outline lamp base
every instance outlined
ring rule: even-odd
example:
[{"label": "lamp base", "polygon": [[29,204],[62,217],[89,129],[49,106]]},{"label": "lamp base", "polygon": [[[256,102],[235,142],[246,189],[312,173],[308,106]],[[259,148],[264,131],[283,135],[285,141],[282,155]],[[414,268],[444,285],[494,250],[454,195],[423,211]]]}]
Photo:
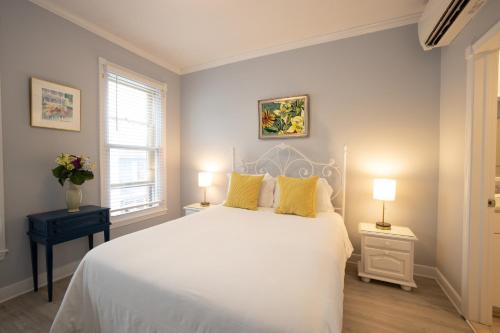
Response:
[{"label": "lamp base", "polygon": [[204,202],[200,202],[200,204],[202,207],[206,207],[210,205],[210,202],[208,202],[202,201]]},{"label": "lamp base", "polygon": [[377,229],[386,230],[390,230],[391,228],[391,224],[386,222],[376,222],[376,227]]}]

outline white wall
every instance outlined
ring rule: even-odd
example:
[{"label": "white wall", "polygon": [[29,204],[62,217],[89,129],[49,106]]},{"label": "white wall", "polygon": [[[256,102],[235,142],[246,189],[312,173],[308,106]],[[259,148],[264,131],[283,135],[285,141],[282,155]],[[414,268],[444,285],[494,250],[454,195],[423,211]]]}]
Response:
[{"label": "white wall", "polygon": [[[435,242],[437,206],[439,119],[439,80],[440,50],[424,52],[418,44],[416,24],[254,59],[182,76],[181,85],[182,204],[200,201],[202,194],[196,183],[196,172],[212,164],[221,172],[230,170],[232,145],[237,147],[240,158],[256,158],[268,148],[282,141],[258,140],[257,101],[260,99],[309,93],[311,116],[310,137],[285,141],[304,151],[312,158],[321,161],[333,156],[341,161],[343,144],[347,144],[350,150],[348,174],[347,213],[346,222],[350,237],[359,253],[358,223],[364,221],[374,222],[381,217],[381,204],[371,199],[372,178],[378,176],[396,177],[398,181],[397,201],[388,205],[387,220],[396,224],[411,226],[419,239],[416,248],[416,263],[435,265]],[[224,181],[222,176],[217,185],[209,190],[209,199],[220,202],[224,196]]]},{"label": "white wall", "polygon": [[441,94],[440,98],[439,181],[438,223],[437,234],[437,267],[448,280],[458,293],[461,293],[462,246],[463,224],[464,192],[464,162],[466,94],[466,71],[465,50],[469,46],[486,32],[493,25],[500,19],[500,1],[493,0],[487,2],[478,14],[459,35],[452,44],[442,49],[441,56]]}]

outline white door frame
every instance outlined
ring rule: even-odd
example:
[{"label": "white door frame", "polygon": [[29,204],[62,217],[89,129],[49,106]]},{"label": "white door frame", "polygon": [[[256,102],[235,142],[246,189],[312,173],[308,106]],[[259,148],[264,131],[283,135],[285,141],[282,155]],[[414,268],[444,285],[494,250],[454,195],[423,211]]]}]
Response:
[{"label": "white door frame", "polygon": [[467,93],[465,159],[465,185],[463,231],[462,284],[462,312],[467,319],[488,325],[492,324],[491,274],[492,268],[491,243],[491,222],[494,217],[494,208],[488,208],[488,198],[494,198],[495,190],[494,174],[496,154],[496,125],[498,82],[498,74],[500,39],[500,21],[482,37],[466,50],[467,68]]}]

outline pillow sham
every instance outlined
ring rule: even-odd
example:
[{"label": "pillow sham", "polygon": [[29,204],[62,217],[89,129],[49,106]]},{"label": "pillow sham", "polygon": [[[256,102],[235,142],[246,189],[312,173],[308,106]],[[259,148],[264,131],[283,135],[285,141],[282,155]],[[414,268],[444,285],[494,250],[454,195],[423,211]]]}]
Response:
[{"label": "pillow sham", "polygon": [[233,172],[231,175],[231,181],[229,191],[224,205],[230,207],[247,209],[252,210],[257,210],[257,208],[260,190],[264,176],[243,175]]},{"label": "pillow sham", "polygon": [[[257,176],[264,176],[261,186],[259,195],[258,204],[259,207],[266,207],[270,208],[273,207],[274,201],[274,193],[275,189],[276,179],[269,174],[267,173],[262,175],[261,174]],[[228,178],[227,195],[231,185],[231,174],[227,174]],[[248,174],[240,174],[243,175],[250,175]],[[254,174],[250,176],[255,176]]]},{"label": "pillow sham", "polygon": [[317,183],[316,202],[316,208],[317,212],[333,212],[335,211],[332,203],[331,198],[333,194],[333,189],[325,178],[320,178]]},{"label": "pillow sham", "polygon": [[307,178],[294,178],[283,176],[279,176],[277,179],[280,190],[280,200],[278,206],[275,210],[276,213],[283,214],[292,214],[307,217],[316,217],[316,190],[319,177],[318,176],[314,176]]},{"label": "pillow sham", "polygon": [[[333,189],[325,178],[320,178],[317,183],[316,192],[316,212],[335,212],[333,205],[331,201],[331,197],[333,193]],[[273,207],[276,208],[278,207],[280,200],[280,190],[279,185],[276,185],[274,193],[274,200]]]}]

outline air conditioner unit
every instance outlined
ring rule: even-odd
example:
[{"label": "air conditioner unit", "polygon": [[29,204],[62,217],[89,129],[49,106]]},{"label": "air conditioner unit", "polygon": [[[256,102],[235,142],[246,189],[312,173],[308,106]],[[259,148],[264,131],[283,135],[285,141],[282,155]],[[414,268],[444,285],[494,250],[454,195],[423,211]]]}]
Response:
[{"label": "air conditioner unit", "polygon": [[450,44],[459,33],[480,9],[485,4],[487,0],[431,0],[427,3],[418,25],[418,32],[421,45],[426,51],[436,47],[441,47]]}]

